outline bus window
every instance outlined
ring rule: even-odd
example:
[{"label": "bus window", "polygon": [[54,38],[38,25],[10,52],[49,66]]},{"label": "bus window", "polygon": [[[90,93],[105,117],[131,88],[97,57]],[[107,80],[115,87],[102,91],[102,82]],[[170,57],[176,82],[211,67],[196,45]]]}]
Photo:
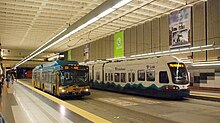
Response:
[{"label": "bus window", "polygon": [[38,72],[38,82],[40,82],[40,72]]},{"label": "bus window", "polygon": [[54,83],[54,80],[53,73],[51,73],[51,83]]},{"label": "bus window", "polygon": [[119,82],[120,80],[120,74],[118,73],[113,74],[115,75],[115,82]]},{"label": "bus window", "polygon": [[65,72],[64,75],[65,80],[70,80],[71,78],[70,77],[70,73],[69,72]]},{"label": "bus window", "polygon": [[135,73],[132,73],[132,82],[135,82]]},{"label": "bus window", "polygon": [[121,73],[121,82],[126,82],[126,73]]},{"label": "bus window", "polygon": [[47,78],[49,78],[48,82],[51,83],[52,81],[52,72],[49,72],[49,77]]},{"label": "bus window", "polygon": [[155,81],[155,71],[153,70],[147,70],[147,81]]},{"label": "bus window", "polygon": [[91,82],[92,78],[92,72],[89,72],[89,79]]},{"label": "bus window", "polygon": [[96,72],[96,80],[100,80],[100,72]]},{"label": "bus window", "polygon": [[56,83],[56,72],[54,72],[53,75],[53,83]]},{"label": "bus window", "polygon": [[48,81],[48,72],[45,73],[45,79],[47,83]]},{"label": "bus window", "polygon": [[108,79],[108,73],[105,73],[105,81],[109,80]]},{"label": "bus window", "polygon": [[131,82],[131,73],[128,73],[128,82]]},{"label": "bus window", "polygon": [[111,73],[111,81],[113,81],[113,73]]},{"label": "bus window", "polygon": [[42,72],[42,82],[45,82],[45,75],[44,74],[46,73]]},{"label": "bus window", "polygon": [[169,83],[169,81],[168,76],[166,71],[160,71],[159,74],[159,82],[162,83]]},{"label": "bus window", "polygon": [[145,71],[143,70],[139,70],[137,71],[138,73],[138,81],[145,81]]}]

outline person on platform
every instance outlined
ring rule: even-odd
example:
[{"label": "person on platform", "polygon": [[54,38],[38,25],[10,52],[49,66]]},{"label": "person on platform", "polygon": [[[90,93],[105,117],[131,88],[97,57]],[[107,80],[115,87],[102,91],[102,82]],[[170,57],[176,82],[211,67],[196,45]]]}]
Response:
[{"label": "person on platform", "polygon": [[13,85],[13,83],[15,78],[14,74],[11,74],[11,79]]},{"label": "person on platform", "polygon": [[9,73],[6,78],[7,86],[8,89],[9,87],[10,77]]}]

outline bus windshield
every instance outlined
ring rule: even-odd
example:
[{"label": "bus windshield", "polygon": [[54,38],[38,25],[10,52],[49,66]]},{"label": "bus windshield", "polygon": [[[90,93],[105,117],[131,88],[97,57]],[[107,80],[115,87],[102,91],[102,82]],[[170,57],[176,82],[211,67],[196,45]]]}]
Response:
[{"label": "bus windshield", "polygon": [[188,74],[185,66],[183,63],[179,63],[173,62],[172,63],[168,63],[169,68],[170,68],[172,79],[174,84],[188,84],[189,82]]},{"label": "bus windshield", "polygon": [[61,72],[61,85],[64,86],[69,86],[67,85],[71,86],[74,85],[83,86],[88,85],[88,72],[86,71],[78,70],[76,71],[65,71]]}]

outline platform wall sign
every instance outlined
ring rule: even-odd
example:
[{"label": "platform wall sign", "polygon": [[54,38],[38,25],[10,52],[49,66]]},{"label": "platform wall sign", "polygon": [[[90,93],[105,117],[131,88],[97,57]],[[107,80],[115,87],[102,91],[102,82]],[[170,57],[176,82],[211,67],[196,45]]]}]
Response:
[{"label": "platform wall sign", "polygon": [[191,13],[191,8],[186,8],[181,10],[173,12],[169,15],[169,44],[170,48],[177,48],[191,46]]},{"label": "platform wall sign", "polygon": [[114,58],[121,57],[125,56],[124,55],[124,31],[120,31],[122,32],[118,32],[114,34]]},{"label": "platform wall sign", "polygon": [[85,44],[83,48],[83,53],[84,61],[90,60],[89,59],[89,44]]},{"label": "platform wall sign", "polygon": [[68,50],[68,61],[71,61],[72,59],[72,50]]}]

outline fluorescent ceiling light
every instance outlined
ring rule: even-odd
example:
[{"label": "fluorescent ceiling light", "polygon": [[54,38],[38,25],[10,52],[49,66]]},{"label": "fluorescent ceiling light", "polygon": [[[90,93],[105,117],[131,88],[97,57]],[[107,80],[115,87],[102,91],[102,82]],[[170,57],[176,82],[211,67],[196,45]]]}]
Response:
[{"label": "fluorescent ceiling light", "polygon": [[185,53],[198,52],[206,50],[214,50],[214,48],[212,47],[219,48],[220,48],[220,46],[206,45],[204,46],[200,46],[187,48],[179,49],[175,49],[164,51],[155,52],[143,54],[133,55],[129,56],[132,58],[141,58],[139,57],[143,58],[150,57],[161,56],[168,55],[181,54]]},{"label": "fluorescent ceiling light", "polygon": [[170,1],[184,5],[186,5],[186,1],[176,0],[168,0]]},{"label": "fluorescent ceiling light", "polygon": [[121,1],[112,7],[112,8],[117,9],[127,4],[133,0],[123,0]]},{"label": "fluorescent ceiling light", "polygon": [[99,18],[101,18],[107,15],[115,10],[116,9],[110,8],[106,10],[97,16]]},{"label": "fluorescent ceiling light", "polygon": [[174,9],[175,8],[168,5],[159,3],[160,2],[153,2],[150,4],[154,5],[166,8],[170,9]]},{"label": "fluorescent ceiling light", "polygon": [[192,66],[216,66],[220,65],[220,63],[217,63],[213,64],[192,64]]},{"label": "fluorescent ceiling light", "polygon": [[95,17],[84,24],[87,26],[95,22],[100,18],[97,17]]},{"label": "fluorescent ceiling light", "polygon": [[[19,62],[18,62],[14,68],[15,68],[27,61],[31,59],[37,55],[38,55],[44,51],[58,43],[68,37],[72,35],[73,34],[74,34],[82,29],[95,22],[99,19],[109,14],[114,11],[114,10],[119,8],[132,1],[133,0],[123,0],[117,3],[117,4],[101,13],[97,16],[88,21],[72,31],[67,34],[51,44],[44,48],[43,47],[45,46],[53,40],[62,33],[66,31],[68,29],[65,29],[55,36],[48,41],[43,45],[39,47],[39,48],[23,59]],[[41,49],[43,50],[40,50]]]}]

